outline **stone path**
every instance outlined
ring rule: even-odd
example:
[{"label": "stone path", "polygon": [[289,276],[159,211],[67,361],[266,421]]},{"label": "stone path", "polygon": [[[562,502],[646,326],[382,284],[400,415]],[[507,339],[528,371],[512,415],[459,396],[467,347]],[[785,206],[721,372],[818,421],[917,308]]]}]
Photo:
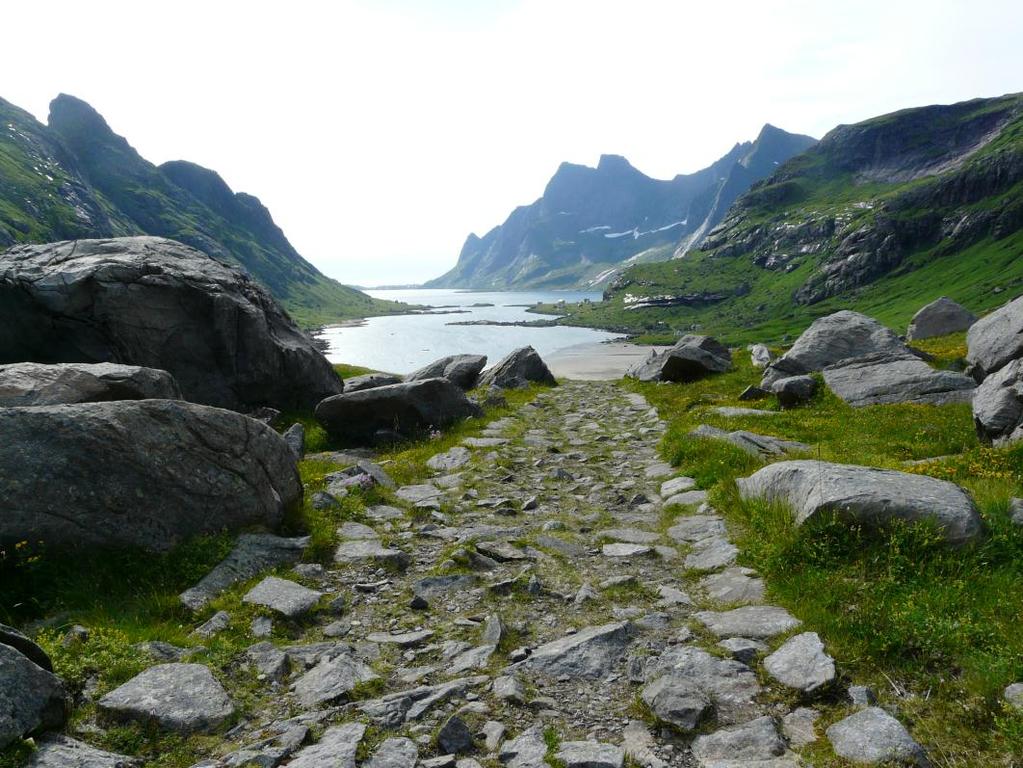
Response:
[{"label": "stone path", "polygon": [[[780,608],[763,604],[764,585],[753,571],[739,567],[724,522],[704,501],[705,493],[657,458],[656,446],[666,427],[644,399],[607,382],[570,383],[543,393],[513,416],[490,424],[481,437],[435,457],[433,478],[396,491],[402,507],[371,508],[361,523],[344,524],[334,567],[298,566],[303,590],[270,579],[245,598],[274,608],[273,622],[300,615],[319,592],[331,596],[332,611],[317,612],[301,640],[288,646],[256,642],[246,659],[275,694],[272,706],[230,730],[233,755],[199,765],[356,765],[356,747],[374,725],[361,748],[371,768],[448,768],[480,768],[475,760],[495,758],[513,768],[540,768],[553,756],[568,768],[622,768],[626,756],[642,767],[787,768],[803,764],[793,750],[816,739],[814,710],[805,706],[791,711],[782,700],[812,705],[812,693],[835,682],[836,667],[815,633],[800,632],[799,621]],[[838,732],[847,751],[871,739],[855,721]],[[269,627],[253,625],[254,643]],[[864,725],[880,721],[863,714]],[[904,738],[895,747],[908,754]]]}]

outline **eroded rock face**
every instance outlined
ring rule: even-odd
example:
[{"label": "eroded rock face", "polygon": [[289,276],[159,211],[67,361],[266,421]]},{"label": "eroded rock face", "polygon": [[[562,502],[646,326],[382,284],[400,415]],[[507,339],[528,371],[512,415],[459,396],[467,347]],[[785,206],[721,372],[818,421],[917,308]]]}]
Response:
[{"label": "eroded rock face", "polygon": [[252,525],[277,526],[288,508],[302,499],[302,489],[293,455],[284,440],[269,427],[233,412],[178,401],[146,400],[0,409],[0,494],[4,499],[4,514],[0,520],[0,541],[42,540],[51,546],[101,545],[136,546],[155,551],[164,550],[190,536]]},{"label": "eroded rock face", "polygon": [[0,366],[0,407],[18,407],[123,400],[154,399],[181,399],[181,393],[175,380],[168,372],[156,369],[107,363],[88,364],[84,363],[69,363],[63,364],[15,363]]},{"label": "eroded rock face", "polygon": [[341,390],[341,383],[329,363],[263,288],[245,274],[175,241],[153,237],[130,237],[18,246],[0,254],[0,362],[114,362],[165,370],[175,378],[186,400],[240,410],[269,404],[281,408],[307,408]]},{"label": "eroded rock face", "polygon": [[469,400],[462,389],[443,377],[384,386],[352,393],[336,395],[323,400],[316,408],[316,417],[330,434],[342,440],[372,442],[379,431],[394,431],[405,436],[420,435],[434,428],[443,428],[461,420],[480,415],[479,407]]},{"label": "eroded rock face", "polygon": [[897,520],[908,522],[930,521],[936,524],[951,544],[962,544],[981,535],[981,521],[973,501],[963,489],[952,483],[925,476],[875,468],[807,460],[774,463],[763,468],[749,477],[736,480],[743,499],[759,498],[791,505],[798,525],[821,512],[833,512],[870,527],[881,527]]},{"label": "eroded rock face", "polygon": [[907,332],[907,340],[911,341],[932,338],[968,330],[977,320],[976,316],[954,301],[946,297],[940,297],[919,310],[912,319]]},{"label": "eroded rock face", "polygon": [[531,382],[552,386],[556,386],[556,379],[540,356],[530,345],[514,351],[482,374],[477,385],[483,388],[494,386],[504,389],[522,388]]},{"label": "eroded rock face", "polygon": [[444,357],[406,376],[406,381],[415,381],[438,377],[447,379],[464,390],[469,390],[473,388],[478,380],[480,373],[486,364],[488,358],[484,355],[463,354]]},{"label": "eroded rock face", "polygon": [[868,316],[853,311],[843,310],[817,320],[800,336],[790,350],[766,369],[762,384],[763,388],[770,389],[773,383],[784,378],[820,371],[841,361],[881,354],[894,359],[915,357],[895,333]]},{"label": "eroded rock face", "polygon": [[13,647],[0,643],[0,750],[19,739],[42,730],[60,728],[66,719],[68,706],[67,695],[61,680],[39,666]]},{"label": "eroded rock face", "polygon": [[648,359],[635,365],[626,374],[641,381],[656,381],[687,382],[694,381],[714,373],[723,373],[731,368],[731,354],[728,348],[712,337],[696,335],[688,335],[683,337],[671,348],[662,353],[653,355]]},{"label": "eroded rock face", "polygon": [[967,332],[967,343],[968,347],[967,360],[974,369],[979,380],[999,370],[1011,361],[1023,357],[1023,297],[1020,297],[977,321]]},{"label": "eroded rock face", "polygon": [[1014,360],[986,378],[976,390],[973,402],[973,418],[980,439],[998,444],[1014,442],[1023,438],[1023,360]]}]

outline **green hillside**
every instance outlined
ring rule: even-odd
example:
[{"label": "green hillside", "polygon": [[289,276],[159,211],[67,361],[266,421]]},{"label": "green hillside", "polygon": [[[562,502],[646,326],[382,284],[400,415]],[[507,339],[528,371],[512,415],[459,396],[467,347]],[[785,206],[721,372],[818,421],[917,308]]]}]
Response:
[{"label": "green hillside", "polygon": [[376,300],[323,275],[296,251],[256,197],[232,191],[215,172],[190,163],[176,162],[157,167],[140,156],[123,137],[116,135],[92,106],[63,94],[52,102],[48,125],[42,125],[24,111],[0,99],[0,247],[17,243],[142,234],[163,236],[184,242],[218,259],[242,266],[273,293],[298,322],[306,326],[402,310],[401,305]]},{"label": "green hillside", "polygon": [[[699,250],[675,261],[633,266],[609,287],[604,302],[571,308],[567,322],[666,336],[695,326],[738,343],[756,340],[776,341],[800,331],[815,318],[845,307],[863,311],[894,327],[904,327],[918,308],[944,294],[977,312],[987,311],[1023,291],[1023,97],[1015,95],[954,105],[906,110],[831,131],[817,146],[790,161],[740,199]],[[654,296],[673,306],[635,307]]]}]

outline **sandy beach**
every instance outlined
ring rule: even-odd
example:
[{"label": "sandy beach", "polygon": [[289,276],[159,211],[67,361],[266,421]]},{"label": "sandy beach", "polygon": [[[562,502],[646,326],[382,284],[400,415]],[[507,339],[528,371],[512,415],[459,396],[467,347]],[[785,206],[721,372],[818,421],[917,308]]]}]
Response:
[{"label": "sandy beach", "polygon": [[546,357],[545,360],[556,377],[583,380],[607,380],[621,378],[631,366],[649,356],[652,351],[661,352],[669,347],[641,345],[626,342],[610,342],[608,343],[587,343],[565,348]]}]

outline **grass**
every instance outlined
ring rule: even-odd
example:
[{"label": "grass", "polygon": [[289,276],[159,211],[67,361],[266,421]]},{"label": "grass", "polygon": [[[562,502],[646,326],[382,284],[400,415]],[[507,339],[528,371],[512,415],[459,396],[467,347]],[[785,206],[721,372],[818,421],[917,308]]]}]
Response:
[{"label": "grass", "polygon": [[[737,401],[737,394],[760,376],[739,352],[735,371],[688,385],[625,384],[644,394],[670,423],[661,447],[664,456],[711,491],[711,501],[725,516],[742,553],[740,563],[758,570],[767,581],[769,599],[801,618],[807,629],[818,632],[850,681],[872,685],[926,747],[936,765],[959,768],[1014,765],[1012,758],[1023,754],[1023,714],[1010,711],[1000,701],[1004,687],[1023,678],[1023,637],[1018,630],[1023,608],[1023,528],[1009,522],[1008,499],[1023,492],[1023,447],[996,449],[980,445],[974,436],[969,406],[891,405],[852,409],[823,388],[809,405],[770,416],[724,419],[708,410],[712,405],[751,405]],[[739,499],[733,480],[762,466],[759,460],[720,442],[687,438],[687,433],[701,423],[780,436],[810,444],[809,455],[832,461],[902,469],[957,481],[973,495],[985,524],[986,536],[977,544],[954,550],[944,545],[934,528],[926,526],[896,526],[883,532],[865,530],[825,516],[796,529],[788,509]],[[943,366],[957,366],[963,353],[962,335],[920,343]],[[824,768],[842,765],[822,740],[805,755]],[[844,705],[824,701],[818,731],[850,712]],[[906,460],[949,457],[907,468]],[[778,410],[772,398],[758,407]]]},{"label": "grass", "polygon": [[[195,583],[230,551],[235,537],[226,534],[192,539],[164,554],[127,550],[75,552],[73,557],[25,543],[0,554],[0,622],[23,628],[50,654],[56,670],[74,694],[90,693],[75,709],[68,731],[89,727],[97,715],[93,701],[155,662],[135,645],[155,639],[186,648],[204,646],[193,660],[209,665],[229,690],[241,717],[262,710],[272,694],[240,660],[253,641],[247,627],[263,609],[243,603],[241,597],[266,574],[233,587],[195,616],[178,602],[178,594]],[[331,510],[315,510],[310,502],[313,492],[323,487],[326,475],[340,467],[332,462],[310,457],[299,464],[300,475],[307,488],[302,507],[292,512],[282,526],[281,535],[309,535],[311,540],[302,561],[330,563],[340,521],[360,520],[367,505],[396,502],[389,491],[378,487],[354,491]],[[128,723],[87,737],[99,747],[142,757],[151,768],[186,768],[202,757],[217,753],[224,741],[216,736],[179,736]],[[483,418],[461,422],[440,435],[395,446],[375,458],[398,484],[416,481],[427,473],[425,462],[430,456],[482,431],[488,421],[508,414],[534,397],[540,387],[506,392],[508,406],[486,408]],[[297,420],[307,424],[306,451],[337,449],[310,413],[288,415],[281,423],[285,427]],[[228,629],[206,640],[193,635],[191,631],[218,610],[227,610],[233,619]],[[289,622],[276,618],[271,640],[299,640],[310,621]],[[23,766],[31,750],[21,742],[0,753],[0,768]],[[90,632],[85,642],[64,642],[68,628],[82,624]],[[341,375],[354,375],[369,371],[354,366],[338,365]],[[276,571],[287,576],[288,567]]]}]

